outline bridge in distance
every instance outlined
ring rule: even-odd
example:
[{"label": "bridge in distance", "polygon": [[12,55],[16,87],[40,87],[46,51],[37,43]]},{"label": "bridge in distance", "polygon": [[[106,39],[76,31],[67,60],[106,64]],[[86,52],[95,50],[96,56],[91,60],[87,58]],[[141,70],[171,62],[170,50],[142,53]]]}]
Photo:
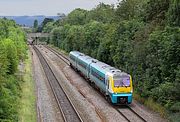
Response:
[{"label": "bridge in distance", "polygon": [[27,33],[28,42],[32,44],[32,43],[36,43],[37,45],[38,38],[43,37],[49,37],[50,35],[50,33]]},{"label": "bridge in distance", "polygon": [[48,33],[28,33],[27,36],[28,38],[32,38],[32,37],[36,38],[41,37],[49,37],[51,35]]}]

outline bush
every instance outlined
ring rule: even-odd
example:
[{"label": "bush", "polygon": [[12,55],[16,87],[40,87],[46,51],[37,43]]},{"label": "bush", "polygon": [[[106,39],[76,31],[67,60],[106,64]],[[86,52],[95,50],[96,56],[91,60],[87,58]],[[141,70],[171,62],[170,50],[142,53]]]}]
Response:
[{"label": "bush", "polygon": [[180,102],[175,103],[172,107],[171,105],[170,109],[171,111],[176,112],[180,112]]}]

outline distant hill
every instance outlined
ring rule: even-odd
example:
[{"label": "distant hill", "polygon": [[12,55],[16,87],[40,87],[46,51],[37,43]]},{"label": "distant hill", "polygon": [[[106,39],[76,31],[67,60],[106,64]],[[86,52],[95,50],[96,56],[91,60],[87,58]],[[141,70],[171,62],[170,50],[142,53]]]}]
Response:
[{"label": "distant hill", "polygon": [[31,27],[33,26],[34,20],[36,20],[37,18],[39,26],[45,18],[53,18],[55,20],[59,19],[61,17],[57,16],[49,16],[39,15],[37,16],[0,16],[0,18],[2,18],[6,17],[7,19],[11,19],[16,21],[17,24],[23,25]]}]

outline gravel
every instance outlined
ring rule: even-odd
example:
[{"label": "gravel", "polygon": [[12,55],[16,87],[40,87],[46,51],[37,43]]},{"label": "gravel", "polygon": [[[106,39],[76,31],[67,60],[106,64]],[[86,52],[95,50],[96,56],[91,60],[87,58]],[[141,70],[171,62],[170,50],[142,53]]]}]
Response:
[{"label": "gravel", "polygon": [[33,52],[32,58],[33,64],[33,75],[34,79],[36,82],[36,89],[37,101],[37,105],[38,121],[41,122],[56,122],[63,121],[62,117],[59,111],[53,95],[52,93],[49,85],[46,78],[42,67],[37,56],[32,48],[31,47],[31,52]]}]

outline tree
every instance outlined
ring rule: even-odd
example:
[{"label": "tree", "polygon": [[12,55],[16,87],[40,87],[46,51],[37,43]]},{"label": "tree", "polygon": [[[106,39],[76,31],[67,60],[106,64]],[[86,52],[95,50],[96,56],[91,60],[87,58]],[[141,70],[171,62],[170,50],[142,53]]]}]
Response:
[{"label": "tree", "polygon": [[38,28],[38,32],[42,32],[42,31],[46,25],[46,24],[50,22],[54,22],[54,19],[50,18],[45,18],[41,24]]},{"label": "tree", "polygon": [[1,67],[0,74],[0,78],[1,80],[3,76],[5,76],[8,71],[8,65],[7,52],[4,44],[2,40],[0,40],[0,51],[1,49],[0,54],[0,69]]},{"label": "tree", "polygon": [[87,11],[83,9],[78,8],[74,10],[70,13],[68,15],[65,19],[65,24],[67,21],[68,24],[73,25],[81,25],[85,24],[85,20]]},{"label": "tree", "polygon": [[120,1],[115,12],[115,21],[118,22],[121,20],[125,20],[138,19],[143,19],[140,17],[144,14],[142,13],[145,13],[145,9],[144,9],[147,2],[147,0],[123,0],[121,1]]},{"label": "tree", "polygon": [[92,10],[87,12],[86,19],[86,23],[87,23],[93,20],[96,21],[106,23],[111,23],[113,21],[115,12],[114,6],[110,5],[107,5],[103,3],[99,3],[101,4],[97,5],[97,7]]},{"label": "tree", "polygon": [[168,20],[169,25],[174,26],[179,26],[180,28],[180,0],[171,0],[171,4],[168,11],[168,18],[167,16]]},{"label": "tree", "polygon": [[164,21],[166,17],[166,13],[168,10],[170,4],[170,0],[150,0],[147,5],[146,10],[146,15],[145,13],[146,21],[150,21],[154,20],[152,21],[157,21],[157,23],[164,23]]},{"label": "tree", "polygon": [[42,31],[42,32],[49,33],[51,32],[54,27],[55,29],[54,23],[52,22],[48,22],[44,27]]},{"label": "tree", "polygon": [[34,23],[33,28],[34,32],[36,32],[38,28],[38,20],[34,20]]},{"label": "tree", "polygon": [[95,21],[91,21],[91,22],[85,25],[84,28],[84,35],[83,48],[83,52],[85,52],[85,53],[90,55],[96,58],[97,56],[98,48],[101,40],[104,36],[106,33],[106,25],[100,22]]},{"label": "tree", "polygon": [[8,66],[8,73],[10,74],[14,74],[16,72],[18,64],[18,59],[17,50],[15,44],[12,40],[8,39],[7,39],[3,41],[7,51],[7,58],[9,63]]}]

